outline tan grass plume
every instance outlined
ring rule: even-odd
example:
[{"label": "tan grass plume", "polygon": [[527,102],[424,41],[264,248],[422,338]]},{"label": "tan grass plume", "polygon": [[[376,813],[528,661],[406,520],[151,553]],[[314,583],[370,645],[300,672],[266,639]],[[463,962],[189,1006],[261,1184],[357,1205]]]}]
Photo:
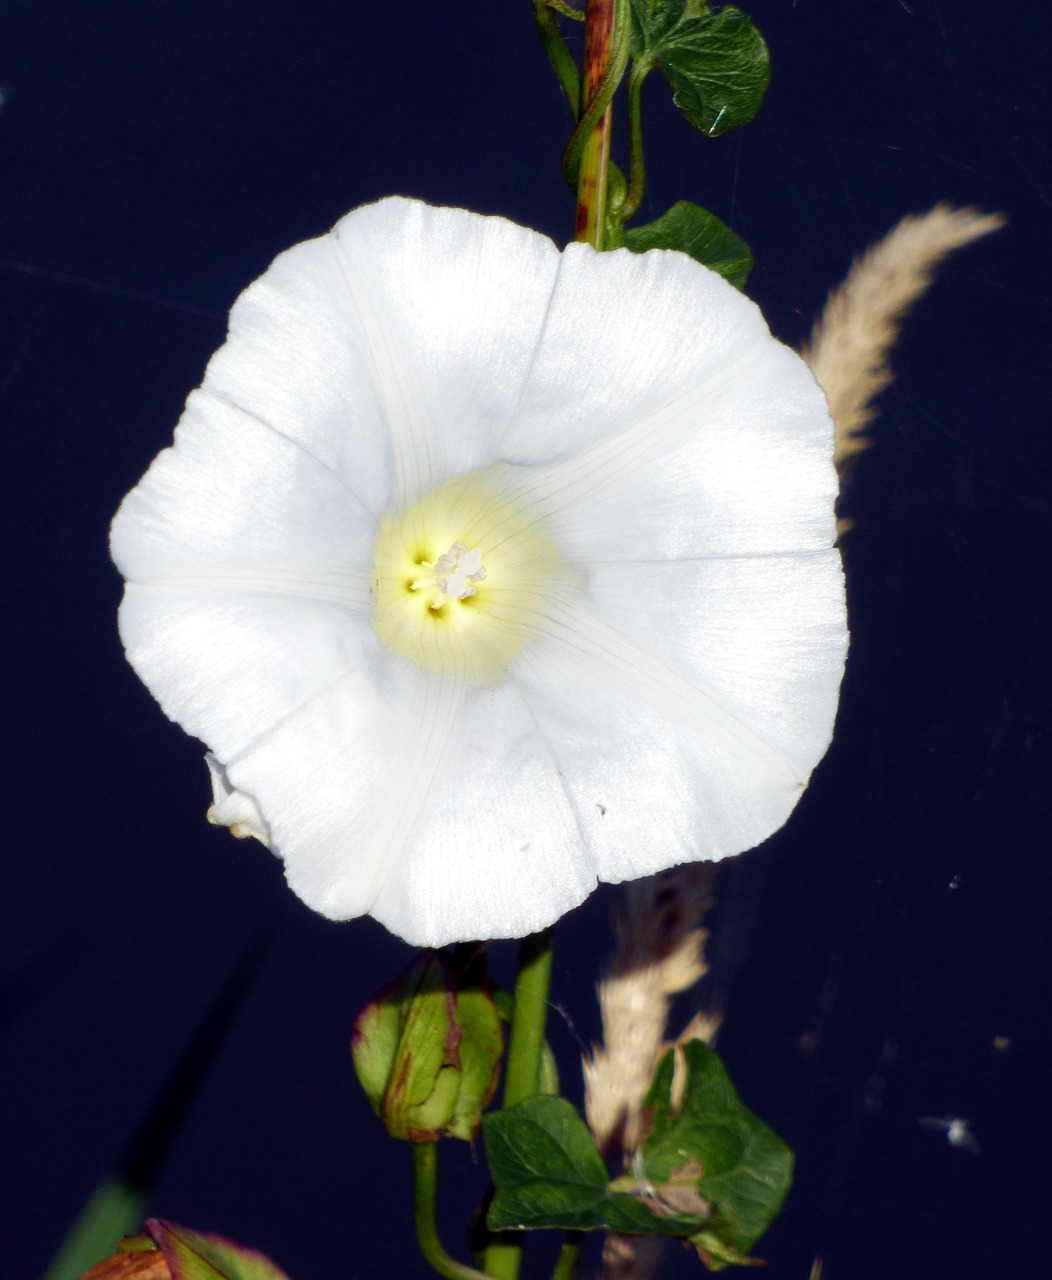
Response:
[{"label": "tan grass plume", "polygon": [[865,429],[877,412],[872,402],[893,378],[887,359],[907,310],[930,285],[935,268],[949,253],[1003,226],[1005,217],[941,203],[926,213],[904,217],[884,238],[856,259],[845,281],[831,293],[803,354],[826,394],[836,429],[834,459],[838,469],[870,443]]},{"label": "tan grass plume", "polygon": [[[707,971],[702,952],[707,932],[698,926],[714,901],[715,863],[688,864],[627,885],[623,905],[614,916],[616,947],[610,969],[598,987],[605,1040],[584,1063],[586,1115],[599,1147],[633,1153],[641,1137],[642,1102],[666,1043],[668,1011],[674,995],[692,986]],[[689,1029],[693,1037],[708,1038],[714,1028],[706,1020],[694,1021]]]},{"label": "tan grass plume", "polygon": [[[714,904],[717,863],[688,864],[627,885],[622,904],[614,914],[616,949],[608,972],[597,987],[603,1022],[603,1042],[584,1063],[586,1116],[598,1146],[609,1154],[621,1157],[628,1168],[644,1136],[643,1101],[666,1043],[669,1010],[674,996],[697,982],[707,971],[703,951],[707,933],[700,923]],[[602,1280],[647,1280],[658,1272],[665,1242],[660,1238],[609,1233],[604,1242]],[[711,1039],[718,1021],[698,1014],[678,1039]]]}]

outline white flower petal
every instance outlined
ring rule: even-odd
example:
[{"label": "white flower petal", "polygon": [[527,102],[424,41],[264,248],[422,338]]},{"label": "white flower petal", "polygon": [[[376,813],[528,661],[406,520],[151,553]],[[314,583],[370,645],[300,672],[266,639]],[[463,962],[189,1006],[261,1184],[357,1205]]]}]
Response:
[{"label": "white flower petal", "polygon": [[410,504],[447,479],[493,462],[495,446],[518,402],[534,359],[562,258],[551,241],[505,220],[401,199],[389,199],[354,211],[333,230],[346,283],[370,337],[376,379],[402,477],[390,499],[395,506]]},{"label": "white flower petal", "polygon": [[495,689],[470,689],[416,831],[400,862],[394,867],[371,913],[399,935],[423,945],[438,945],[451,939],[472,937],[484,917],[487,937],[520,937],[537,930],[578,904],[595,888],[597,876],[557,759],[528,701],[513,683]]},{"label": "white flower petal", "polygon": [[581,835],[554,760],[521,696],[511,686],[486,691],[392,667],[376,679],[351,673],[323,698],[312,701],[225,768],[230,781],[245,792],[267,795],[274,845],[284,859],[289,882],[301,899],[331,918],[350,918],[368,911],[411,943],[434,946],[473,935],[484,917],[487,937],[523,936],[579,903],[596,884],[595,868],[581,855]]},{"label": "white flower petal", "polygon": [[423,672],[393,663],[356,666],[325,691],[325,696],[309,700],[241,754],[223,759],[232,785],[250,794],[265,797],[274,848],[283,857],[289,884],[306,903],[333,919],[347,919],[370,911],[389,876],[396,873],[405,848],[418,824],[452,734],[465,691],[458,683],[431,679]]},{"label": "white flower petal", "polygon": [[523,400],[500,445],[501,456],[513,462],[539,466],[574,457],[615,438],[628,427],[645,427],[652,415],[683,398],[726,383],[728,368],[747,365],[773,343],[759,309],[714,272],[701,268],[683,254],[660,251],[639,255],[624,249],[598,254],[587,245],[571,244],[566,249]]},{"label": "white flower petal", "polygon": [[228,340],[211,359],[203,386],[209,396],[239,407],[337,477],[375,518],[386,508],[393,480],[391,445],[385,408],[375,383],[372,350],[340,268],[333,237],[328,235],[300,244],[280,255],[263,276],[248,287],[235,303],[230,315]]},{"label": "white flower petal", "polygon": [[[120,632],[129,660],[171,719],[208,744],[224,765],[306,704],[337,684],[349,672],[366,672],[381,656],[381,645],[369,625],[338,605],[309,600],[290,601],[280,596],[210,588],[128,585],[119,613]],[[268,820],[274,821],[266,793],[245,788],[259,796]]]},{"label": "white flower petal", "polygon": [[624,558],[673,559],[688,557],[778,553],[831,547],[835,533],[833,513],[837,481],[829,460],[828,415],[824,399],[809,370],[796,355],[767,336],[715,377],[559,464],[525,471],[522,490],[551,521],[569,559],[588,563]]},{"label": "white flower petal", "polygon": [[353,211],[325,236],[288,249],[239,299],[231,312],[229,340],[209,364],[205,387],[247,409],[336,473],[377,517],[389,504],[405,505],[444,480],[492,460],[493,443],[518,402],[544,320],[561,257],[552,242],[505,220],[393,198]]},{"label": "white flower petal", "polygon": [[114,559],[129,581],[118,619],[127,656],[169,715],[226,759],[362,661],[363,651],[380,648],[368,622],[371,607],[368,587],[375,522],[338,478],[298,447],[244,412],[204,391],[192,395],[171,449],[164,450],[118,512],[110,538]]},{"label": "white flower petal", "polygon": [[127,495],[112,525],[110,552],[125,578],[140,584],[195,585],[203,578],[219,587],[277,591],[294,595],[311,594],[310,579],[322,598],[353,599],[360,609],[365,606],[376,521],[339,478],[293,442],[273,432],[258,419],[213,394],[207,381],[204,389],[191,394],[172,447],[161,452],[139,485]]},{"label": "white flower petal", "polygon": [[806,782],[772,740],[698,680],[577,611],[551,625],[548,640],[524,654],[515,672],[559,761],[560,769],[597,859],[600,879],[614,882],[641,876],[686,861],[721,858],[758,844],[786,821]]},{"label": "white flower petal", "polygon": [[598,619],[649,658],[701,687],[761,739],[773,747],[802,784],[828,746],[837,703],[837,690],[827,675],[844,660],[843,577],[838,551],[826,550],[811,553],[658,563],[593,565],[587,595]]}]

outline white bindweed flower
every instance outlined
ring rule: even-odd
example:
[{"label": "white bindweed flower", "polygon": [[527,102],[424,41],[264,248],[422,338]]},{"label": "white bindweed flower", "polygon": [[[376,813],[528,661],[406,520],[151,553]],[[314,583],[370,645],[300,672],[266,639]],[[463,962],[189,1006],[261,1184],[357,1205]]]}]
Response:
[{"label": "white bindweed flower", "polygon": [[170,717],[208,745],[216,799],[211,819],[262,839],[283,858],[290,887],[311,907],[337,920],[369,913],[415,944],[522,935],[548,925],[603,881],[633,879],[685,861],[719,858],[754,846],[783,824],[830,739],[846,644],[843,582],[834,540],[832,427],[821,392],[802,360],[771,337],[757,308],[716,275],[679,253],[568,249],[501,219],[394,198],[351,212],[329,234],[286,251],[232,308],[228,341],[215,355],[174,436],[115,517],[111,552],[127,583],[119,624],[129,659]]}]

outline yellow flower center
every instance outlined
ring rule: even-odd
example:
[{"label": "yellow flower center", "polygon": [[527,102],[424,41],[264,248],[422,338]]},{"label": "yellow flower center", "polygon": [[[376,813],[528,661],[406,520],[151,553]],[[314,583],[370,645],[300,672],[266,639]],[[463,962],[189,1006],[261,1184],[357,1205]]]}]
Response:
[{"label": "yellow flower center", "polygon": [[502,682],[506,666],[533,634],[537,613],[543,610],[567,569],[552,539],[527,504],[507,494],[500,466],[463,475],[438,487],[411,508],[383,515],[376,543],[373,581],[375,630],[388,649],[428,671],[490,686]]}]

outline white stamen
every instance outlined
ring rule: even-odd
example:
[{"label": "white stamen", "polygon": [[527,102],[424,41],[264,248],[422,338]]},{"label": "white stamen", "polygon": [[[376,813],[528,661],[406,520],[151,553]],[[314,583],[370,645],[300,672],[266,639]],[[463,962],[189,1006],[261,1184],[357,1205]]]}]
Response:
[{"label": "white stamen", "polygon": [[468,552],[466,544],[454,542],[449,551],[440,556],[433,566],[435,584],[442,593],[452,598],[463,599],[476,594],[475,584],[485,580],[486,571],[481,562],[481,551],[478,547]]}]

